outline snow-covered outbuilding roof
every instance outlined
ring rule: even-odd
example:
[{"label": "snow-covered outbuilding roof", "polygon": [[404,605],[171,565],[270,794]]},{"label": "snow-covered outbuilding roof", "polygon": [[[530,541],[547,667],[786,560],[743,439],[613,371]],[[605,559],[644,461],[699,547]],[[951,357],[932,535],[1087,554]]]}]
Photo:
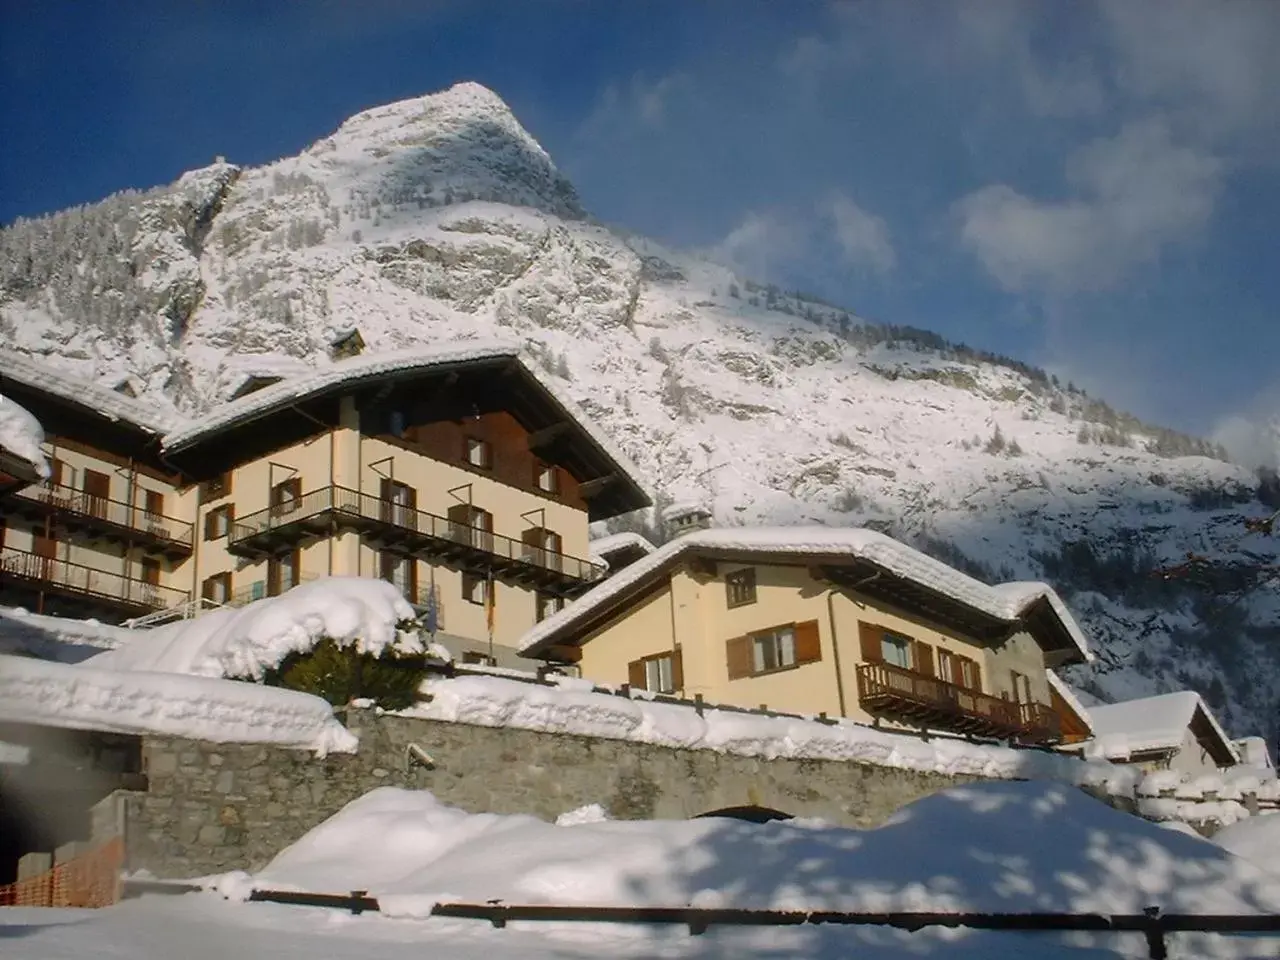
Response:
[{"label": "snow-covered outbuilding roof", "polygon": [[1189,729],[1204,743],[1221,765],[1239,762],[1239,753],[1201,696],[1192,690],[1171,693],[1088,708],[1088,715],[1095,734],[1088,754],[1121,761],[1143,754],[1177,751],[1183,744]]},{"label": "snow-covered outbuilding roof", "polygon": [[14,476],[17,480],[30,482],[36,478],[47,479],[50,475],[50,468],[43,450],[44,434],[42,426],[31,413],[11,399],[0,394],[0,473]]},{"label": "snow-covered outbuilding roof", "polygon": [[162,434],[188,423],[184,417],[158,409],[155,404],[136,400],[111,388],[95,383],[9,350],[0,350],[0,389],[8,379],[108,419],[127,423],[153,434]]},{"label": "snow-covered outbuilding roof", "polygon": [[990,586],[884,534],[864,528],[802,527],[724,528],[693,532],[674,540],[613,576],[526,633],[519,643],[524,656],[536,656],[594,616],[613,608],[626,596],[690,556],[700,555],[742,558],[787,558],[812,563],[838,564],[859,561],[992,620],[1012,626],[1043,605],[1058,619],[1073,648],[1074,660],[1085,661],[1092,658],[1084,634],[1064,604],[1048,584],[1016,583],[1006,590]]}]

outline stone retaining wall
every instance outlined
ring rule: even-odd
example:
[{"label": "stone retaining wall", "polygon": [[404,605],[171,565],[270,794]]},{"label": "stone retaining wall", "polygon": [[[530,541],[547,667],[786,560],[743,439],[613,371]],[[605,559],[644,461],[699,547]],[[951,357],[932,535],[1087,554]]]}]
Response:
[{"label": "stone retaining wall", "polygon": [[[318,758],[306,752],[261,745],[223,744],[148,736],[142,746],[149,791],[124,795],[129,870],[147,869],[159,877],[180,878],[264,866],[276,853],[360,795],[381,785],[428,789],[443,801],[471,812],[524,813],[549,819],[587,804],[599,803],[616,819],[687,818],[718,809],[752,805],[859,827],[879,824],[901,806],[925,795],[974,780],[845,762],[802,760],[765,760],[602,739],[387,716],[363,709],[349,713],[347,723],[361,738],[359,753]],[[433,768],[409,763],[407,748],[416,742],[431,757]]]}]

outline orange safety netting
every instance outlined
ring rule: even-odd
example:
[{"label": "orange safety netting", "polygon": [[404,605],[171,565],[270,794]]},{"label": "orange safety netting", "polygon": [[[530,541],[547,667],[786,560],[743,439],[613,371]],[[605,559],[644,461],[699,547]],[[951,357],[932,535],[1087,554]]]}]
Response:
[{"label": "orange safety netting", "polygon": [[124,843],[122,838],[115,838],[97,849],[58,865],[38,876],[0,886],[0,906],[73,907],[103,907],[116,903],[119,899],[121,870],[124,862]]}]

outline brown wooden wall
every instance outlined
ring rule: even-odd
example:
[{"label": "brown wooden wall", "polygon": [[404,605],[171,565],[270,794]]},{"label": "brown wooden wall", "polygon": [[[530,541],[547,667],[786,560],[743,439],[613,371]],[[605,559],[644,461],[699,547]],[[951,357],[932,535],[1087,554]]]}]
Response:
[{"label": "brown wooden wall", "polygon": [[[407,446],[435,459],[477,473],[484,474],[509,485],[556,500],[578,509],[587,510],[588,505],[581,495],[579,481],[563,468],[556,466],[558,494],[547,494],[536,486],[536,466],[543,462],[530,451],[528,445],[528,431],[507,411],[495,411],[459,420],[440,420],[408,423],[403,434],[399,437],[376,433],[379,439]],[[469,436],[488,442],[491,448],[491,466],[487,469],[474,467],[466,460],[466,442]]]}]

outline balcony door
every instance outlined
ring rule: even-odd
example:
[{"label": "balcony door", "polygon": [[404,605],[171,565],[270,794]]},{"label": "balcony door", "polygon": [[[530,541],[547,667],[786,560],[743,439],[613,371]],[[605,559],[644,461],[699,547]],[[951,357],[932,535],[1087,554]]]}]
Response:
[{"label": "balcony door", "polygon": [[416,529],[416,490],[407,484],[384,478],[381,482],[381,497],[380,512],[382,520],[402,528]]},{"label": "balcony door", "polygon": [[546,568],[560,570],[562,565],[562,542],[559,534],[544,528],[539,527],[526,529],[522,535],[522,558],[527,562]]},{"label": "balcony door", "polygon": [[271,491],[271,514],[273,518],[285,517],[298,509],[301,503],[301,478],[294,477],[276,484]]},{"label": "balcony door", "polygon": [[449,509],[448,514],[450,529],[450,539],[489,552],[493,552],[493,517],[489,512],[469,504],[459,504]]},{"label": "balcony door", "polygon": [[34,556],[32,564],[32,574],[38,579],[47,581],[52,580],[54,576],[58,546],[56,537],[33,531],[32,552]]},{"label": "balcony door", "polygon": [[110,478],[108,474],[85,468],[83,475],[83,491],[86,501],[86,511],[95,517],[105,518],[107,514],[108,501],[110,496]]}]

